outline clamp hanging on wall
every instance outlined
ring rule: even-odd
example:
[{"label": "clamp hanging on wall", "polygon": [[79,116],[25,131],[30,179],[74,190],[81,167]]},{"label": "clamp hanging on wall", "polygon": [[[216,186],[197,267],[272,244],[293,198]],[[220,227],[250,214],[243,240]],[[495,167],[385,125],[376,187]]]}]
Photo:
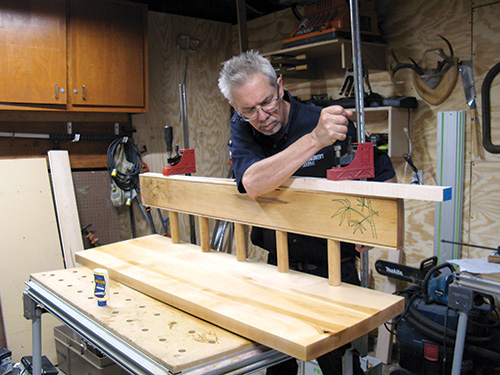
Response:
[{"label": "clamp hanging on wall", "polygon": [[498,63],[490,69],[486,75],[481,88],[482,102],[483,136],[482,134],[483,141],[483,145],[486,150],[491,153],[500,153],[500,145],[493,145],[491,138],[491,114],[490,95],[491,85],[494,79],[500,72],[500,63]]}]

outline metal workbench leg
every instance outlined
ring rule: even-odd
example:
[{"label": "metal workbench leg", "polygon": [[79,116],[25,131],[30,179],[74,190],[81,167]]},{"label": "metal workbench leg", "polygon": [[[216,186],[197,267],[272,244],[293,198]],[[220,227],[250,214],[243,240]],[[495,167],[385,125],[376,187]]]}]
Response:
[{"label": "metal workbench leg", "polygon": [[452,370],[452,375],[460,375],[462,364],[463,355],[466,336],[467,323],[468,317],[467,313],[462,311],[458,312],[459,317],[457,331],[456,335],[454,352]]},{"label": "metal workbench leg", "polygon": [[23,294],[24,310],[24,317],[29,320],[32,320],[32,374],[42,374],[42,364],[41,366],[42,359],[41,316],[44,310],[36,304],[27,294]]}]

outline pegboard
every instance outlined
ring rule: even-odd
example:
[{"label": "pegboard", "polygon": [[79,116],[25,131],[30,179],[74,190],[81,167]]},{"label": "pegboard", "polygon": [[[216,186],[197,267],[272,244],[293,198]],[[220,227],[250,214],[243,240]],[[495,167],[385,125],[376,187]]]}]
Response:
[{"label": "pegboard", "polygon": [[[118,214],[118,210],[112,204],[110,198],[110,179],[107,171],[73,171],[72,173],[81,227],[84,228],[89,224],[93,224],[88,228],[97,238],[100,245],[107,244],[120,241],[120,227]],[[85,249],[91,247],[87,239],[84,242]]]}]

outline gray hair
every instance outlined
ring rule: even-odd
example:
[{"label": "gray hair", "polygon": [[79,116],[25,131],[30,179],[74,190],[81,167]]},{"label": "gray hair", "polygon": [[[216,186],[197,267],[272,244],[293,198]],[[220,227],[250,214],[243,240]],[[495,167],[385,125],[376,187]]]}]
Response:
[{"label": "gray hair", "polygon": [[219,76],[218,85],[221,92],[228,101],[232,101],[232,90],[244,84],[256,74],[260,73],[267,77],[271,85],[276,86],[277,78],[275,70],[269,61],[258,53],[252,50],[233,57],[225,62]]}]

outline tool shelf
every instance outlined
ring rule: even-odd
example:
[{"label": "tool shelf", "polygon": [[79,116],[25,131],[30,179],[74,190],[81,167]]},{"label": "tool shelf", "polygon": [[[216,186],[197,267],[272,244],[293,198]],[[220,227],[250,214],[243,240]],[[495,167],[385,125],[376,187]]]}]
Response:
[{"label": "tool shelf", "polygon": [[[352,57],[352,40],[339,38],[331,40],[318,42],[264,53],[262,55],[270,59],[273,65],[277,66],[286,58],[289,64],[293,60],[297,66],[307,65],[307,69],[303,70],[289,70],[283,69],[278,73],[291,78],[297,78],[312,79],[316,78],[326,64],[338,66],[343,69],[351,68],[353,66]],[[371,71],[383,71],[387,70],[386,46],[384,44],[371,42],[361,42],[363,63],[365,67]],[[331,59],[339,57],[337,60]]]}]

